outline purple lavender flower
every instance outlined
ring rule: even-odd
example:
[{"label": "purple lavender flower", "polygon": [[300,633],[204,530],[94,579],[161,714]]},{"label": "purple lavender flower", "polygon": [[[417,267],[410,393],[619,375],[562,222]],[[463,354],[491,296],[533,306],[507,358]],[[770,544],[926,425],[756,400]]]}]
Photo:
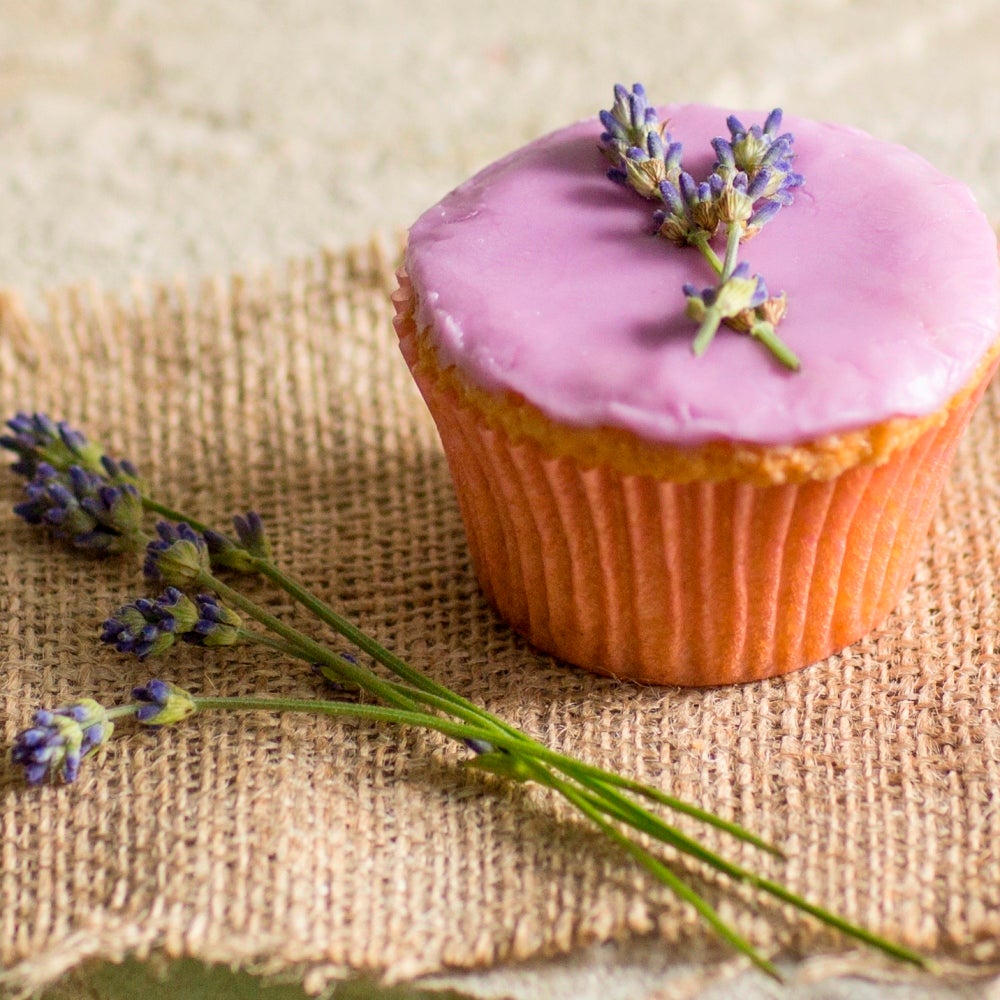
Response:
[{"label": "purple lavender flower", "polygon": [[615,98],[612,109],[600,111],[600,119],[605,130],[601,135],[601,149],[611,164],[607,177],[618,183],[629,186],[646,198],[656,198],[659,181],[675,175],[675,170],[679,168],[680,148],[661,127],[655,108],[651,107],[641,84],[635,83],[631,92],[619,83],[614,90]]},{"label": "purple lavender flower", "polygon": [[11,433],[0,437],[0,446],[15,452],[19,459],[11,467],[14,472],[29,479],[35,476],[39,465],[46,464],[60,471],[66,471],[72,466],[78,466],[105,479],[112,485],[130,484],[139,487],[141,480],[137,470],[128,460],[115,461],[105,454],[102,447],[87,440],[85,436],[64,421],[54,421],[45,414],[20,412],[6,423]]},{"label": "purple lavender flower", "polygon": [[764,279],[759,275],[751,275],[749,265],[744,261],[736,266],[728,279],[720,285],[706,288],[700,290],[691,283],[685,283],[683,289],[688,305],[688,314],[697,321],[701,323],[708,308],[715,308],[722,318],[729,319],[737,316],[746,310],[756,309],[767,301],[768,294]]},{"label": "purple lavender flower", "polygon": [[606,131],[601,136],[602,144],[615,146],[621,153],[629,147],[645,148],[647,135],[652,131],[658,130],[658,119],[655,108],[650,106],[644,87],[639,83],[635,83],[631,92],[619,83],[614,86],[614,101],[611,109],[600,111],[600,119]]},{"label": "purple lavender flower", "polygon": [[174,684],[157,679],[152,679],[142,686],[134,688],[132,692],[133,701],[139,703],[135,715],[136,720],[144,725],[153,726],[169,725],[187,718],[197,710],[194,700],[187,692]]},{"label": "purple lavender flower", "polygon": [[154,600],[140,599],[119,608],[102,626],[101,641],[115,646],[118,652],[136,655],[140,660],[166,652],[179,637],[186,636],[195,626],[199,618],[199,611],[195,604],[175,587],[168,587],[161,596]]},{"label": "purple lavender flower", "polygon": [[233,523],[237,536],[235,540],[219,532],[209,529],[204,532],[204,538],[210,554],[213,565],[223,566],[242,572],[254,572],[258,570],[257,559],[268,561],[272,558],[270,543],[265,531],[263,520],[257,512],[249,511],[243,516],[234,516]]},{"label": "purple lavender flower", "polygon": [[149,579],[160,580],[171,586],[183,588],[195,587],[202,583],[205,577],[210,575],[210,562],[208,549],[204,538],[183,521],[175,525],[161,520],[155,527],[159,537],[147,543],[144,573]]},{"label": "purple lavender flower", "polygon": [[696,237],[711,239],[724,219],[720,211],[721,199],[725,186],[722,178],[715,174],[699,183],[686,171],[680,170],[674,180],[668,179],[660,182],[658,190],[665,208],[654,213],[654,223],[659,234],[680,246],[684,246],[695,241]]},{"label": "purple lavender flower", "polygon": [[193,601],[172,585],[154,600],[141,598],[118,609],[102,624],[101,640],[116,647],[118,652],[135,655],[141,660],[166,652],[178,640],[207,647],[230,646],[246,641],[240,616],[219,601],[214,594],[200,594]]},{"label": "purple lavender flower", "polygon": [[[733,115],[726,120],[731,134],[730,142],[719,137],[712,142],[718,158],[714,169],[725,177],[739,170],[746,173],[750,181],[748,192],[754,201],[757,217],[753,225],[756,231],[777,212],[777,208],[758,207],[756,203],[763,199],[779,206],[791,204],[792,190],[805,182],[803,176],[793,170],[793,135],[789,133],[777,134],[781,125],[782,113],[777,107],[768,116],[763,127],[755,124],[748,128]],[[766,172],[766,179],[762,182],[759,177]]]},{"label": "purple lavender flower", "polygon": [[12,434],[0,436],[0,446],[15,452],[19,458],[12,468],[14,472],[27,478],[33,478],[40,462],[44,462],[56,468],[65,468],[72,464],[94,469],[99,465],[103,452],[99,446],[89,443],[84,435],[70,427],[65,421],[55,422],[43,413],[31,414],[20,412],[5,423]]},{"label": "purple lavender flower", "polygon": [[82,699],[66,707],[50,710],[40,710],[35,713],[33,726],[16,735],[12,751],[12,762],[24,768],[26,780],[31,784],[39,784],[47,777],[61,776],[64,781],[71,782],[76,779],[82,759],[108,740],[114,728],[105,708],[92,699]]},{"label": "purple lavender flower", "polygon": [[238,614],[218,600],[216,595],[204,592],[196,597],[196,601],[198,618],[189,630],[183,634],[184,641],[208,647],[230,646],[246,642],[245,634],[242,629],[242,620]]},{"label": "purple lavender flower", "polygon": [[74,464],[61,471],[46,462],[38,462],[33,478],[25,487],[27,499],[14,507],[14,512],[29,523],[48,527],[56,536],[77,548],[103,554],[137,550],[146,542],[142,527],[143,507],[141,497],[135,486],[129,483],[110,485],[102,476]]}]

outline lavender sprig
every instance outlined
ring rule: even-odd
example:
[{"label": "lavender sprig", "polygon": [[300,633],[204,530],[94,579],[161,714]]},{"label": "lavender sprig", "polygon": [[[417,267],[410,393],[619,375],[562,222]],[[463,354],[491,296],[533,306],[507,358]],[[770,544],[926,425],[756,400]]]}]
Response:
[{"label": "lavender sprig", "polygon": [[170,586],[181,588],[198,586],[209,572],[211,564],[208,546],[202,534],[194,529],[186,521],[175,524],[160,520],[156,525],[158,537],[148,543],[143,567],[144,575],[153,580],[160,580]]},{"label": "lavender sprig", "polygon": [[[134,689],[130,703],[108,709],[86,698],[60,710],[36,712],[34,724],[15,739],[13,758],[33,785],[51,776],[74,781],[81,761],[109,739],[115,718],[132,715],[139,723],[155,727],[174,724],[203,709],[306,711],[423,728],[441,733],[474,753],[469,764],[509,780],[534,782],[561,796],[627,852],[656,879],[694,907],[712,929],[761,968],[778,978],[777,968],[728,925],[703,897],[637,839],[637,835],[670,847],[738,881],[745,883],[903,961],[927,965],[919,955],[872,933],[713,852],[651,810],[659,805],[696,819],[779,857],[781,852],[743,828],[658,789],[558,753],[418,671],[341,616],[276,566],[260,516],[252,513],[235,519],[235,539],[211,531],[190,518],[173,524],[161,521],[145,549],[146,575],[168,584],[158,599],[138,599],[121,607],[104,624],[102,640],[140,658],[170,652],[178,638],[204,646],[225,646],[253,640],[308,663],[339,690],[345,685],[363,690],[383,705],[318,699],[196,697],[162,679]],[[215,575],[215,566],[261,574],[384,667],[395,677],[387,680],[350,655],[338,653],[281,620]],[[34,475],[51,438],[41,435],[30,445],[26,435],[17,440],[15,471]],[[763,293],[745,270],[734,269],[729,279],[753,284],[752,301]],[[98,490],[111,486],[112,469],[103,455],[93,466],[107,478]],[[140,493],[142,509],[159,512],[170,509]],[[691,291],[709,310],[718,306],[719,296]],[[61,427],[43,419],[29,418],[31,427]],[[267,631],[244,629],[242,614]],[[78,440],[67,427],[59,432],[59,441]],[[183,595],[182,588],[198,592],[194,600]]]},{"label": "lavender sprig", "polygon": [[[652,217],[656,233],[678,246],[696,246],[717,274],[716,286],[700,290],[689,284],[684,286],[687,313],[700,324],[691,348],[696,355],[702,355],[722,324],[757,338],[784,366],[796,371],[801,365],[795,353],[777,336],[776,327],[785,311],[785,295],[760,297],[766,286],[761,276],[737,270],[738,246],[755,235],[793,200],[792,191],[803,183],[803,176],[793,170],[792,133],[778,134],[783,116],[779,108],[772,111],[762,126],[754,124],[747,128],[733,115],[726,119],[731,138],[717,137],[711,141],[717,158],[710,175],[700,182],[681,168],[682,145],[673,141],[649,105],[644,88],[636,83],[631,92],[616,84],[613,108],[599,112],[602,124],[601,149],[612,164],[608,177],[661,204]],[[727,244],[722,258],[710,244],[722,232]]]},{"label": "lavender sprig", "polygon": [[100,640],[116,647],[117,652],[135,655],[141,660],[164,653],[178,640],[206,647],[232,646],[251,641],[254,637],[243,629],[241,617],[213,594],[207,593],[198,594],[193,601],[172,585],[154,600],[140,598],[117,609],[103,624]]},{"label": "lavender sprig", "polygon": [[107,480],[112,485],[130,484],[138,489],[143,483],[136,468],[126,460],[117,461],[107,456],[100,445],[89,442],[83,434],[64,421],[53,421],[47,414],[20,412],[6,422],[9,433],[0,436],[0,446],[13,451],[20,457],[11,467],[13,472],[32,480],[42,463],[60,471],[66,471],[74,465]]},{"label": "lavender sprig", "polygon": [[26,464],[23,459],[17,467],[32,469],[33,477],[25,488],[27,499],[14,507],[14,512],[32,524],[45,525],[58,537],[76,547],[106,554],[133,551],[144,543],[145,538],[141,525],[143,510],[139,492],[132,483],[115,483],[110,476],[99,474],[74,464],[63,472],[43,461]]},{"label": "lavender sprig", "polygon": [[163,681],[154,680],[132,691],[132,703],[108,708],[89,698],[80,699],[66,706],[54,709],[41,709],[35,712],[32,726],[17,735],[11,752],[12,763],[24,768],[25,780],[32,785],[40,784],[48,778],[59,778],[69,784],[78,778],[81,761],[109,741],[115,729],[114,720],[124,716],[134,716],[139,723],[150,726],[170,725],[188,717],[197,710],[197,704],[185,690]]},{"label": "lavender sprig", "polygon": [[14,763],[23,767],[28,784],[39,784],[48,776],[59,775],[66,782],[73,782],[78,774],[81,761],[109,739],[113,730],[112,716],[98,703],[90,699],[81,699],[68,706],[51,710],[40,709],[35,713],[32,727],[19,733],[15,740],[11,754]]},{"label": "lavender sprig", "polygon": [[135,708],[136,721],[149,726],[161,726],[174,724],[187,718],[196,712],[198,707],[196,701],[184,690],[174,684],[157,679],[152,679],[142,686],[136,687],[132,690],[132,697]]}]

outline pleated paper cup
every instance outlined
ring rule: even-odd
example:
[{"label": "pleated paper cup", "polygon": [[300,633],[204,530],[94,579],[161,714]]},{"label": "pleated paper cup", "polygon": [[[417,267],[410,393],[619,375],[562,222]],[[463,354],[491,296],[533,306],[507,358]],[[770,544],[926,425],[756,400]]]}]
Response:
[{"label": "pleated paper cup", "polygon": [[439,431],[466,530],[473,565],[483,591],[502,617],[540,649],[588,670],[645,683],[702,686],[746,682],[783,674],[827,657],[869,633],[889,615],[911,579],[958,441],[996,366],[996,358],[977,374],[977,384],[956,397],[944,418],[879,464],[858,463],[830,479],[765,485],[733,478],[717,481],[673,481],[554,455],[532,438],[514,438],[418,358],[412,296],[404,276],[396,300],[400,344]]}]

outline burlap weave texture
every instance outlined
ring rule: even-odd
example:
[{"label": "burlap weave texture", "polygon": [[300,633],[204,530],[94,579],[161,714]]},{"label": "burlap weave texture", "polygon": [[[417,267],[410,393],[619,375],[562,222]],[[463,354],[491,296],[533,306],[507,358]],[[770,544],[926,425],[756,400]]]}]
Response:
[{"label": "burlap weave texture", "polygon": [[[220,525],[250,505],[265,515],[283,564],[410,662],[561,750],[628,772],[741,822],[788,850],[783,864],[712,834],[706,841],[847,916],[972,971],[1000,961],[1000,673],[997,669],[997,538],[1000,393],[991,388],[964,442],[912,588],[886,626],[844,653],[792,676],[737,688],[701,691],[639,688],[593,677],[535,653],[494,617],[477,590],[437,436],[395,346],[388,299],[395,253],[377,242],[369,249],[291,262],[283,273],[137,291],[126,303],[89,288],[55,292],[49,318],[33,320],[8,296],[0,313],[0,407],[48,411],[139,463],[158,497]],[[44,982],[85,958],[164,952],[306,974],[311,988],[348,971],[378,971],[395,978],[568,950],[588,941],[656,931],[675,941],[708,938],[695,916],[539,791],[505,786],[459,767],[465,752],[425,734],[303,716],[206,714],[168,732],[138,732],[127,724],[72,785],[28,789],[8,762],[0,765],[0,962],[23,982]],[[149,592],[133,560],[90,561],[54,546],[8,513],[0,521],[0,648],[6,744],[37,708],[84,694],[111,703],[154,673],[204,693],[320,695],[323,687],[303,666],[257,650],[209,654],[185,647],[161,662],[127,660],[95,641],[100,621],[124,600]],[[743,931],[768,953],[843,950],[844,942],[796,915],[677,862]],[[249,588],[275,612],[309,622],[256,581]],[[21,495],[16,477],[5,473],[0,486],[7,510]]]}]

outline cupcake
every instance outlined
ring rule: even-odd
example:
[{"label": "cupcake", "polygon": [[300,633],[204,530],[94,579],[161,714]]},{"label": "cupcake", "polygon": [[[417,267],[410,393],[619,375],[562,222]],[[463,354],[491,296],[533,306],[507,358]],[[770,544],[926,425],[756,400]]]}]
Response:
[{"label": "cupcake", "polygon": [[[539,648],[586,669],[638,682],[702,686],[751,681],[788,672],[836,653],[878,626],[892,610],[912,576],[954,449],[997,363],[1000,286],[995,236],[969,191],[911,152],[850,128],[800,118],[769,116],[740,112],[696,104],[648,109],[639,87],[630,94],[618,87],[613,111],[549,134],[486,168],[421,216],[411,228],[394,304],[401,350],[439,429],[481,588],[503,618]],[[735,190],[755,202],[751,214],[739,198],[738,270],[726,253],[733,212],[705,223],[709,249],[698,244],[699,206]],[[756,141],[775,170],[762,182],[730,160]],[[726,325],[705,322],[722,309]]]}]

